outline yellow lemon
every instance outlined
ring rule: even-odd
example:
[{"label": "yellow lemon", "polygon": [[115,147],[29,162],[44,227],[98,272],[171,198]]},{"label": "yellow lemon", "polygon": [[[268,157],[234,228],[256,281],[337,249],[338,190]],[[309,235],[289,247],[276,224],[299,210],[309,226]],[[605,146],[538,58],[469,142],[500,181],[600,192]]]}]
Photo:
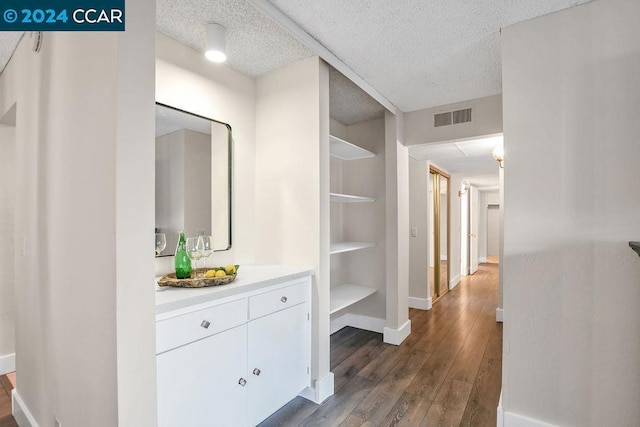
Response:
[{"label": "yellow lemon", "polygon": [[236,270],[236,269],[235,265],[227,265],[225,268],[225,270],[228,275],[232,275],[235,274]]},{"label": "yellow lemon", "polygon": [[226,275],[225,271],[221,270],[217,270],[215,273],[215,277],[225,277]]},{"label": "yellow lemon", "polygon": [[209,270],[205,273],[205,277],[207,278],[211,278],[215,277],[216,271],[214,270]]}]

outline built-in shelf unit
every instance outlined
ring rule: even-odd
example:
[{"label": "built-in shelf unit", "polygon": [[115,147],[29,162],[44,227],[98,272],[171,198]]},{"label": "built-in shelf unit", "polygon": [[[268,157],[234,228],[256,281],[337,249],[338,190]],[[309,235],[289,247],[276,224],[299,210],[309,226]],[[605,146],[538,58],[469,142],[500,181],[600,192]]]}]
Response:
[{"label": "built-in shelf unit", "polygon": [[375,157],[375,154],[365,149],[339,138],[334,136],[330,136],[330,152],[332,156],[344,160],[355,160]]},{"label": "built-in shelf unit", "polygon": [[[330,297],[330,314],[336,313],[376,293],[378,288],[367,286],[363,284],[350,284],[334,283],[332,278]],[[361,147],[334,136],[330,136],[330,153],[332,157],[345,161],[349,161],[374,158],[374,153]],[[347,241],[331,242],[330,255],[340,256],[344,253],[377,247],[376,242]],[[330,201],[334,204],[376,203],[376,198],[363,195],[336,193],[330,193]],[[342,260],[341,265],[348,269],[348,260]],[[336,224],[332,222],[330,227],[343,227],[343,224]],[[349,207],[345,206],[345,215],[349,215]],[[332,170],[332,175],[337,172]]]},{"label": "built-in shelf unit", "polygon": [[377,292],[377,290],[369,287],[359,285],[347,284],[335,286],[331,288],[330,310],[330,314],[337,312]]},{"label": "built-in shelf unit", "polygon": [[340,242],[338,243],[332,243],[330,246],[330,254],[336,254],[358,250],[363,249],[374,247],[377,245],[375,243],[367,242]]}]

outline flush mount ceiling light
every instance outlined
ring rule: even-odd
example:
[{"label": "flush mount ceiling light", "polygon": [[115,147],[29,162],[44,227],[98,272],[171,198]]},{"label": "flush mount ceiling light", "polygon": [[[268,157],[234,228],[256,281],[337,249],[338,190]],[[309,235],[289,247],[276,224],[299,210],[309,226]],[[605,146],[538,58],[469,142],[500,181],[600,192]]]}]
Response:
[{"label": "flush mount ceiling light", "polygon": [[492,154],[494,159],[498,162],[500,167],[503,168],[504,166],[504,150],[502,146],[498,146],[493,149],[493,150]]},{"label": "flush mount ceiling light", "polygon": [[222,25],[213,23],[207,25],[206,33],[206,48],[205,55],[207,59],[213,62],[220,63],[225,62],[227,58],[226,55],[226,30]]}]

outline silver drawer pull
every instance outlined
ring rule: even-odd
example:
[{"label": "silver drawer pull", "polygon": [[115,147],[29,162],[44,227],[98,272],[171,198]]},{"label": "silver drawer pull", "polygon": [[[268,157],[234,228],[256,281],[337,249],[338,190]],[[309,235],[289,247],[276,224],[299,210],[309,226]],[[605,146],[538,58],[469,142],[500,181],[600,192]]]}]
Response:
[{"label": "silver drawer pull", "polygon": [[245,386],[247,382],[244,378],[240,378],[238,382],[238,384],[244,387]]},{"label": "silver drawer pull", "polygon": [[206,320],[203,320],[200,326],[206,329],[210,326],[210,322]]},{"label": "silver drawer pull", "polygon": [[259,376],[261,372],[260,369],[256,368],[253,370],[253,374],[257,376]]},{"label": "silver drawer pull", "polygon": [[281,302],[285,303],[287,302],[287,298],[286,296],[282,296],[281,298]]}]

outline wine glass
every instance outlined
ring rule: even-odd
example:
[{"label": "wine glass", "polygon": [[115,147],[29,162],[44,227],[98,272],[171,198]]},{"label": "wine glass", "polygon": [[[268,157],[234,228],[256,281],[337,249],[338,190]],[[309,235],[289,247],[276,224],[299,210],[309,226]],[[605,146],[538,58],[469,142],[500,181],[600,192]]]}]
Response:
[{"label": "wine glass", "polygon": [[156,257],[160,255],[160,254],[166,247],[166,237],[165,233],[155,233],[155,247]]},{"label": "wine glass", "polygon": [[186,239],[186,244],[187,254],[192,262],[192,278],[197,278],[197,261],[201,258],[202,254],[201,246],[199,246],[199,237],[190,237]]},{"label": "wine glass", "polygon": [[208,235],[204,235],[199,237],[201,241],[202,253],[201,255],[203,259],[203,267],[206,271],[206,258],[208,258],[213,252],[213,240],[212,236]]}]

